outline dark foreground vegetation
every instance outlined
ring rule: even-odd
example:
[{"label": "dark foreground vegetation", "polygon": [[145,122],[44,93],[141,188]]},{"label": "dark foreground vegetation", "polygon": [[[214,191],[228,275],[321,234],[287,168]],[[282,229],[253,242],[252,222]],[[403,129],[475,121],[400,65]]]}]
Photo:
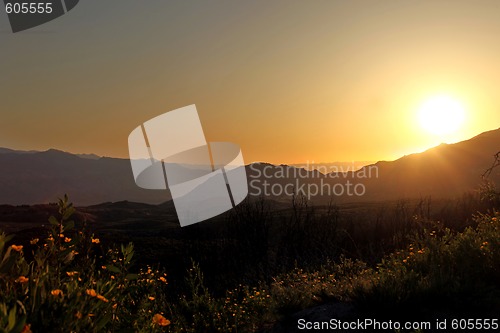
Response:
[{"label": "dark foreground vegetation", "polygon": [[338,315],[350,318],[425,319],[463,317],[497,318],[500,308],[500,195],[491,187],[480,192],[466,194],[458,199],[434,201],[428,198],[379,204],[311,206],[304,198],[295,197],[288,206],[264,200],[249,200],[217,220],[180,229],[168,223],[147,224],[159,216],[149,207],[136,207],[127,217],[138,215],[132,223],[118,223],[109,209],[85,208],[76,212],[66,197],[48,208],[55,213],[46,225],[12,235],[0,234],[0,332],[228,332],[291,331],[290,317],[298,311],[321,304],[349,304],[350,312]]}]

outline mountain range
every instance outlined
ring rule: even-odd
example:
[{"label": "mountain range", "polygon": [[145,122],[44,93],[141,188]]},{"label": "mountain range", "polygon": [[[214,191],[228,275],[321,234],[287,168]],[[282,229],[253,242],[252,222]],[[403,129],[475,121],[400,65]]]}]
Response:
[{"label": "mountain range", "polygon": [[[323,202],[332,200],[341,202],[393,200],[429,196],[441,198],[460,195],[464,192],[477,189],[481,181],[481,176],[494,160],[493,155],[500,151],[500,128],[477,135],[468,140],[452,144],[442,144],[423,152],[405,156],[393,161],[381,161],[366,166],[356,171],[323,173],[294,166],[253,163],[246,166],[250,195],[257,196],[266,194],[276,200],[289,200],[291,191],[309,196],[312,201]],[[102,157],[91,154],[78,155],[51,149],[43,152],[33,151],[19,151],[0,147],[0,204],[22,205],[53,202],[66,193],[75,204],[82,206],[92,205],[106,202],[129,201],[153,204],[159,204],[171,200],[169,191],[142,189],[135,185],[129,159]],[[500,183],[500,168],[496,168],[489,177],[493,182]],[[352,193],[356,188],[358,195],[348,195],[348,182]]]}]

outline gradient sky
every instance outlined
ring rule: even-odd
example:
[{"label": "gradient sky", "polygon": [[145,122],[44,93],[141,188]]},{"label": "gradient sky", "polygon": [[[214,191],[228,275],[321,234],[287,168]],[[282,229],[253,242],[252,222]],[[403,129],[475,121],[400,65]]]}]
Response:
[{"label": "gradient sky", "polygon": [[[0,12],[0,146],[23,150],[55,148],[76,153],[94,153],[105,156],[128,157],[127,136],[136,126],[161,113],[190,104],[196,104],[208,141],[232,141],[241,145],[245,162],[302,163],[310,161],[390,160],[446,142],[457,142],[500,126],[500,1],[234,1],[84,0],[68,14],[42,26],[15,34],[10,31],[6,14]],[[467,111],[467,123],[457,134],[445,137],[430,135],[421,129],[416,120],[419,105],[436,94],[448,94],[461,102]]]}]

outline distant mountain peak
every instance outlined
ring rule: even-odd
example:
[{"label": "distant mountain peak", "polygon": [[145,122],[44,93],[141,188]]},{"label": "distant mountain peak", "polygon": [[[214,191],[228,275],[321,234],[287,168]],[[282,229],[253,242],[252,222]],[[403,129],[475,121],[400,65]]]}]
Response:
[{"label": "distant mountain peak", "polygon": [[32,150],[28,151],[9,149],[11,148],[0,147],[0,154],[41,154],[58,155],[63,156],[61,155],[70,156],[75,156],[80,158],[96,160],[101,158],[101,156],[91,153],[73,153],[53,148],[48,149],[44,151],[40,151]]}]

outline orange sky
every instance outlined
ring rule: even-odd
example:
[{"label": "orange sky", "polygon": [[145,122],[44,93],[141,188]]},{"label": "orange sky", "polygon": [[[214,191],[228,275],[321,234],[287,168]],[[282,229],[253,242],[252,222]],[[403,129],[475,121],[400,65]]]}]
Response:
[{"label": "orange sky", "polygon": [[[390,1],[197,1],[140,2],[133,0],[109,0],[105,1],[83,1],[70,13],[43,26],[16,34],[10,32],[6,15],[0,13],[0,101],[0,146],[24,150],[54,148],[79,153],[94,153],[107,156],[128,157],[127,136],[136,126],[161,113],[190,104],[196,104],[208,141],[233,141],[241,145],[246,162],[294,163],[363,160],[389,160],[439,144],[467,139],[484,131],[500,127],[500,65],[500,21],[498,15],[500,4],[496,1],[452,1],[424,2]],[[427,134],[417,123],[417,110],[424,101],[437,94],[446,94],[460,101],[466,111],[466,124],[459,132],[446,137]]]}]

